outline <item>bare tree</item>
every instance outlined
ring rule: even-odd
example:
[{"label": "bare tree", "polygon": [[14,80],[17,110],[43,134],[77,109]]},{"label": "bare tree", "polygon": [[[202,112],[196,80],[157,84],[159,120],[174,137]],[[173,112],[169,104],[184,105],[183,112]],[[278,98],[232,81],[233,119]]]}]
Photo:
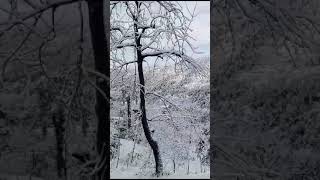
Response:
[{"label": "bare tree", "polygon": [[[79,54],[75,67],[69,69],[69,75],[74,72],[78,72],[74,89],[65,99],[58,101],[70,112],[79,95],[78,91],[81,89],[83,80],[85,76],[92,75],[96,78],[96,82],[92,83],[89,78],[85,79],[96,89],[96,107],[95,105],[97,123],[96,146],[97,153],[100,158],[96,163],[95,168],[92,173],[96,179],[106,179],[109,174],[105,172],[108,168],[107,156],[108,136],[107,132],[109,119],[109,75],[109,54],[105,31],[109,27],[104,25],[104,9],[105,5],[103,0],[61,0],[39,1],[24,0],[22,1],[12,0],[8,2],[0,1],[1,6],[0,10],[1,14],[0,23],[0,37],[3,41],[14,36],[6,47],[1,46],[1,85],[11,80],[7,75],[13,71],[11,64],[16,63],[25,68],[26,72],[25,76],[31,81],[37,79],[33,76],[43,76],[47,79],[48,83],[55,84],[53,80],[53,75],[62,77],[61,73],[57,75],[55,71],[47,68],[48,59],[57,64],[63,61],[73,63],[70,57],[72,50],[71,46],[77,45]],[[56,19],[59,15],[60,9],[68,9],[72,12],[79,10],[79,14],[76,13],[69,13],[68,20],[74,18],[81,21],[76,27],[80,29],[79,37],[75,42],[71,40],[67,42],[61,40],[67,36],[60,32],[64,29],[59,22],[64,19]],[[94,70],[86,69],[82,66],[84,57],[86,55],[84,46],[86,45],[85,38],[91,36],[94,61]],[[85,21],[89,18],[89,35],[86,34],[86,30]],[[88,11],[83,10],[82,6],[83,2],[87,3]],[[3,14],[7,15],[7,19],[2,16]],[[77,3],[79,4],[78,9],[76,7]],[[58,88],[54,89],[59,92]],[[58,67],[62,69],[65,67]]]},{"label": "bare tree", "polygon": [[[197,69],[198,67],[191,57],[185,53],[189,50],[196,52],[196,48],[192,46],[190,32],[190,25],[195,15],[195,8],[189,12],[189,17],[182,9],[182,5],[178,3],[166,1],[146,2],[133,1],[129,2],[111,2],[111,59],[113,66],[120,70],[125,67],[131,64],[137,65],[140,94],[140,107],[142,124],[145,136],[149,144],[153,151],[156,166],[155,170],[157,177],[162,174],[163,168],[160,151],[158,144],[153,138],[150,130],[147,118],[147,111],[145,99],[146,96],[144,70],[144,63],[153,62],[156,64],[158,60],[166,61],[170,60],[174,62],[177,68],[191,67]],[[131,52],[130,49],[134,55],[134,59],[128,60],[125,54]]]}]

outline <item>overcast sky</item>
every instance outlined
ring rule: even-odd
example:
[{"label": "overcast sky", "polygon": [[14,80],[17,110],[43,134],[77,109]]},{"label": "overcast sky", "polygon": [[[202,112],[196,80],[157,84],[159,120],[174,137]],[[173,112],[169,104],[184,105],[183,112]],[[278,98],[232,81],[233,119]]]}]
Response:
[{"label": "overcast sky", "polygon": [[[195,13],[196,15],[193,20],[190,27],[193,31],[191,33],[192,36],[195,40],[190,39],[191,43],[192,43],[193,47],[198,47],[197,52],[203,52],[200,54],[193,53],[191,49],[187,50],[186,54],[187,54],[195,59],[202,57],[210,57],[210,1],[178,1],[181,6],[182,6],[184,13],[188,16],[189,12],[188,9],[192,12],[195,6],[196,6]],[[127,48],[127,50],[124,55],[127,62],[128,61],[133,61],[134,55],[134,49],[130,48]],[[151,61],[147,61],[149,62],[153,62],[152,59]],[[122,12],[125,14],[125,11]],[[121,17],[123,17],[122,14]],[[121,9],[120,12],[122,11]],[[121,19],[124,20],[126,19]]]},{"label": "overcast sky", "polygon": [[194,45],[198,47],[199,47],[199,51],[201,51],[205,53],[200,55],[199,54],[195,55],[195,57],[210,56],[210,1],[186,1],[181,3],[188,5],[186,6],[193,8],[196,4],[196,13],[197,15],[191,25],[191,27],[193,30],[192,35],[193,33],[193,36],[196,40]]}]

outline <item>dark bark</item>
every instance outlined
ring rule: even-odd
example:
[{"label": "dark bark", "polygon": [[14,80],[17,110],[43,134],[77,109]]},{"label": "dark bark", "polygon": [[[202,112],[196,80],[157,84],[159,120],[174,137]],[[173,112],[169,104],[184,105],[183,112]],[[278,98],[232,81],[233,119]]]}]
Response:
[{"label": "dark bark", "polygon": [[[139,58],[141,58],[142,57],[138,55],[138,71],[140,84],[140,104],[141,116],[142,124],[145,136],[153,151],[154,156],[156,165],[156,175],[158,176],[162,174],[162,163],[160,155],[159,148],[157,142],[153,140],[147,120],[146,114],[145,95],[145,90],[144,86],[145,86],[143,70],[143,66],[142,59],[139,60]],[[141,52],[137,54],[140,54],[141,56]]]},{"label": "dark bark", "polygon": [[87,120],[88,116],[84,115],[83,115],[82,119],[82,123],[81,126],[82,132],[84,137],[87,137],[89,124]]},{"label": "dark bark", "polygon": [[124,105],[126,101],[126,91],[124,90],[122,90],[122,104]]},{"label": "dark bark", "polygon": [[[136,51],[137,55],[138,73],[139,80],[140,84],[140,101],[141,119],[144,132],[145,135],[147,140],[153,151],[156,167],[156,175],[158,176],[162,175],[163,167],[160,155],[159,147],[157,142],[153,140],[147,120],[146,110],[145,97],[145,83],[143,69],[143,58],[141,50],[141,45],[140,38],[142,37],[138,37],[139,32],[138,29],[137,24],[138,20],[137,17],[134,17],[134,22],[135,20],[134,26],[135,36],[135,42],[137,46]],[[138,6],[138,4],[137,3],[137,8]]]},{"label": "dark bark", "polygon": [[134,140],[134,144],[131,155],[131,165],[133,162],[134,157],[135,147],[137,142]]},{"label": "dark bark", "polygon": [[128,123],[128,131],[131,127],[131,101],[130,96],[128,96],[126,97],[127,105],[127,109]]},{"label": "dark bark", "polygon": [[[110,62],[108,61],[109,55],[109,45],[107,44],[104,23],[104,5],[103,0],[87,0],[88,7],[89,11],[89,22],[91,34],[91,38],[93,49],[95,66],[95,70],[100,73],[109,79],[109,72]],[[95,108],[97,119],[97,126],[96,143],[97,153],[104,159],[107,157],[105,152],[107,151],[106,146],[109,145],[108,140],[109,126],[108,124],[110,119],[109,106],[109,100],[110,94],[108,89],[109,87],[109,80],[105,79],[101,77],[96,77],[96,85],[103,93],[96,89],[96,104]],[[109,167],[109,161],[102,161],[105,163],[102,167],[96,174],[96,179],[109,179],[109,173],[104,173]]]},{"label": "dark bark", "polygon": [[64,135],[65,129],[64,127],[65,119],[63,111],[63,109],[59,107],[57,113],[56,111],[52,119],[55,130],[56,144],[56,148],[57,152],[56,157],[57,171],[58,177],[63,178],[65,178],[67,175],[66,165],[66,161],[64,157]]},{"label": "dark bark", "polygon": [[176,171],[176,164],[174,159],[172,160],[173,162],[173,170],[175,174]]}]

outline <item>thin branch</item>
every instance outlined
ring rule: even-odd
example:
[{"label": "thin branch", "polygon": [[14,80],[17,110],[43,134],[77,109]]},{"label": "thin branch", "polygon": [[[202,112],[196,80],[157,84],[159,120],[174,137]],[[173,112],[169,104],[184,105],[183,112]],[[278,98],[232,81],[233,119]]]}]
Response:
[{"label": "thin branch", "polygon": [[[32,29],[30,29],[26,36],[24,38],[17,47],[5,60],[2,66],[2,80],[5,80],[5,71],[7,66],[10,61],[23,46],[29,38],[32,32]],[[41,13],[39,16],[35,18],[35,20],[33,24],[33,28],[34,27],[36,26],[39,19],[41,15]]]}]

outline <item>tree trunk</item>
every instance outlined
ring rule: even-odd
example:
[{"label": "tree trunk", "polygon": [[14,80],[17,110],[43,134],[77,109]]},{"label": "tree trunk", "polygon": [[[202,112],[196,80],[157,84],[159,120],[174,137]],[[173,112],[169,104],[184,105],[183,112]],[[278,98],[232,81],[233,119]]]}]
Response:
[{"label": "tree trunk", "polygon": [[[141,119],[144,132],[146,138],[148,142],[152,149],[154,155],[156,167],[156,176],[158,176],[162,175],[163,167],[160,154],[159,147],[157,142],[153,140],[149,127],[147,120],[146,112],[145,97],[145,84],[143,70],[143,58],[141,50],[141,46],[142,46],[140,41],[142,37],[138,37],[139,32],[138,27],[138,20],[137,16],[133,18],[134,20],[135,44],[136,42],[137,47],[136,48],[137,59],[138,69],[138,74],[140,85],[140,103]],[[137,8],[139,8],[139,6],[138,1],[135,1],[136,3]]]},{"label": "tree trunk", "polygon": [[139,50],[137,50],[138,60],[138,72],[140,84],[140,104],[141,116],[142,124],[145,136],[153,151],[154,156],[155,160],[156,168],[156,175],[159,176],[162,174],[163,167],[161,159],[158,145],[156,141],[154,141],[151,135],[151,133],[148,125],[146,113],[145,98],[145,86],[143,70],[143,59]]},{"label": "tree trunk", "polygon": [[55,112],[52,119],[55,130],[56,144],[57,156],[56,154],[57,171],[58,177],[61,178],[65,179],[67,174],[66,169],[66,163],[64,155],[64,135],[65,129],[64,127],[65,119],[64,115],[63,110],[60,106],[57,111],[58,112]]},{"label": "tree trunk", "polygon": [[187,156],[188,163],[187,166],[187,175],[189,175],[190,171],[190,154],[191,140],[191,134],[189,134],[189,144]]},{"label": "tree trunk", "polygon": [[[94,57],[95,66],[95,70],[109,79],[109,73],[110,63],[108,59],[109,57],[109,45],[107,44],[105,31],[104,20],[104,6],[103,0],[87,0],[88,7],[89,11],[89,20]],[[109,87],[109,80],[101,77],[96,77],[96,84],[98,89],[96,89],[96,104],[95,108],[97,119],[96,149],[98,154],[100,155],[102,159],[107,158],[102,156],[109,153],[104,153],[108,149],[103,147],[109,146],[108,139],[109,126],[108,123],[110,119],[109,114],[110,105],[109,103],[110,93],[108,89]],[[106,169],[109,169],[109,162],[104,160],[104,164],[100,167],[102,167],[96,174],[96,179],[109,179],[109,173],[105,173]],[[107,29],[110,27],[107,25]],[[109,11],[108,7],[106,10]],[[100,93],[99,89],[102,91]]]},{"label": "tree trunk", "polygon": [[171,160],[173,161],[173,171],[175,174],[176,170],[176,166],[175,159]]},{"label": "tree trunk", "polygon": [[131,99],[130,101],[130,96],[128,96],[126,97],[127,105],[127,109],[128,123],[128,131],[131,127],[131,101],[130,103]]},{"label": "tree trunk", "polygon": [[134,144],[133,149],[131,155],[131,165],[133,163],[134,155],[136,143],[136,140],[134,140]]}]

